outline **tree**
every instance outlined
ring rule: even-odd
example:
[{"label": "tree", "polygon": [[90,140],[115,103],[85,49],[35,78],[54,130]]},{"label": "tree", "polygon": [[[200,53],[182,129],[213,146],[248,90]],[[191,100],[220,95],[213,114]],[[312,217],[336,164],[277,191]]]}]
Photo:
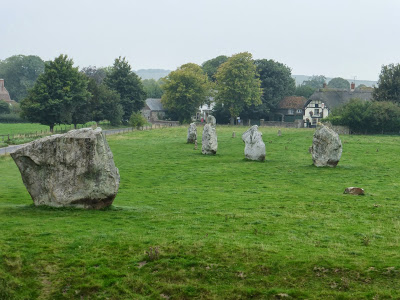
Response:
[{"label": "tree", "polygon": [[29,56],[20,55],[16,55],[8,58],[3,61],[0,61],[0,78],[5,79],[7,89],[12,99],[18,102],[25,98],[27,94],[29,89],[32,88],[35,82],[39,75],[43,73],[45,64],[43,60],[40,57],[31,55]]},{"label": "tree", "polygon": [[9,114],[11,112],[10,105],[6,102],[2,100],[0,100],[0,114]]},{"label": "tree", "polygon": [[203,71],[200,66],[192,63],[188,63],[183,65],[163,79],[164,83],[162,86],[164,93],[161,99],[163,105],[170,111],[170,115],[175,116],[181,123],[186,122],[190,122],[193,115],[195,115],[198,108],[202,105],[207,102],[211,91],[211,86],[206,75]]},{"label": "tree", "polygon": [[144,91],[143,86],[140,79],[131,69],[131,67],[125,58],[118,57],[115,61],[113,66],[106,76],[104,80],[105,85],[114,90],[118,92],[120,96],[120,102],[122,106],[124,111],[123,118],[123,122],[127,123],[133,111],[136,112],[143,108],[145,101],[146,94]]},{"label": "tree", "polygon": [[144,89],[145,93],[146,91],[147,98],[161,98],[163,91],[161,87],[160,80],[157,81],[153,79],[143,79],[142,82]]},{"label": "tree", "polygon": [[315,91],[315,89],[310,86],[302,85],[300,85],[296,87],[294,95],[297,96],[302,96],[308,99]]},{"label": "tree", "polygon": [[302,85],[304,86],[308,86],[313,88],[314,89],[318,89],[323,87],[323,85],[326,81],[326,77],[322,75],[313,75],[310,79],[303,82]]},{"label": "tree", "polygon": [[217,71],[221,64],[225,63],[228,59],[228,57],[224,55],[221,55],[217,57],[209,60],[203,63],[202,66],[203,71],[207,74],[210,81],[215,82],[215,75],[217,72]]},{"label": "tree", "polygon": [[336,78],[331,79],[328,83],[327,87],[332,88],[342,89],[346,89],[349,90],[350,88],[350,84],[347,80],[340,77],[336,77]]},{"label": "tree", "polygon": [[219,68],[216,74],[217,88],[216,100],[224,106],[228,108],[231,118],[231,123],[233,123],[235,118],[239,116],[244,109],[252,105],[260,105],[262,92],[260,87],[261,83],[256,70],[256,67],[252,59],[252,55],[246,51],[232,56],[223,64]]},{"label": "tree", "polygon": [[139,112],[133,112],[130,118],[130,123],[132,127],[135,127],[139,129],[139,128],[147,123],[147,121],[143,115]]},{"label": "tree", "polygon": [[123,114],[123,109],[120,103],[120,98],[119,94],[115,91],[110,89],[103,84],[97,84],[94,79],[89,79],[88,89],[92,96],[89,102],[89,104],[91,115],[91,119],[97,123],[103,120],[107,120],[110,121],[111,125],[115,126],[121,123],[122,118]]},{"label": "tree", "polygon": [[98,68],[95,66],[90,66],[82,69],[81,72],[91,79],[92,79],[99,85],[101,84],[106,76],[109,69],[107,68]]},{"label": "tree", "polygon": [[91,94],[87,90],[87,77],[78,71],[78,68],[74,68],[72,59],[68,59],[67,55],[61,55],[53,61],[46,63],[44,73],[39,76],[33,88],[29,90],[27,98],[23,99],[21,103],[22,115],[30,121],[39,123],[50,126],[51,132],[55,124],[74,124],[86,122],[88,116],[86,106]]},{"label": "tree", "polygon": [[388,65],[383,65],[379,77],[378,83],[378,87],[374,88],[373,95],[373,99],[377,101],[389,101],[393,102],[400,103],[400,64],[390,64]]},{"label": "tree", "polygon": [[290,68],[283,64],[272,60],[263,59],[259,60],[255,60],[255,64],[257,68],[257,71],[260,76],[261,86],[263,93],[261,98],[265,111],[268,112],[273,109],[277,108],[278,103],[285,97],[293,95],[295,91],[295,81],[292,77]]}]

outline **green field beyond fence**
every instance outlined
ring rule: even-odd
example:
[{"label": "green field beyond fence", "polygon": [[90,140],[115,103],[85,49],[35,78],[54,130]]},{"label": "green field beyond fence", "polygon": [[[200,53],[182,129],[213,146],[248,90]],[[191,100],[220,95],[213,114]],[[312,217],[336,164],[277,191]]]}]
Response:
[{"label": "green field beyond fence", "polygon": [[[313,129],[281,129],[282,136],[278,138],[275,128],[261,128],[266,146],[266,162],[256,162],[244,160],[244,144],[240,137],[246,128],[217,127],[219,147],[216,156],[205,156],[191,144],[186,144],[187,127],[179,127],[148,131],[135,131],[121,135],[107,136],[121,179],[119,192],[111,208],[101,211],[34,207],[15,164],[8,155],[0,158],[0,299],[400,299],[400,169],[397,162],[400,151],[400,136],[342,136],[343,154],[337,168],[317,168],[313,166],[308,149],[312,142]],[[344,188],[356,185],[365,189],[366,196],[343,195]],[[236,131],[237,138],[232,138],[232,131]],[[201,141],[201,128],[197,139]]]}]

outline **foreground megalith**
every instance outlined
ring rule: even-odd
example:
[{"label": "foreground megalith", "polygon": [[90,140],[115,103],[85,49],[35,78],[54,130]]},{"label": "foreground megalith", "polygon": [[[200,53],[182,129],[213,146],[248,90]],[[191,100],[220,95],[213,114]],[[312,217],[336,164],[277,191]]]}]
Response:
[{"label": "foreground megalith", "polygon": [[210,124],[206,124],[204,127],[203,131],[202,140],[202,154],[211,155],[216,154],[218,146],[216,131],[215,127],[214,127]]},{"label": "foreground megalith", "polygon": [[195,123],[191,123],[188,129],[187,139],[187,143],[191,143],[194,144],[197,139],[197,128]]},{"label": "foreground megalith", "polygon": [[247,159],[253,160],[264,161],[266,153],[265,152],[265,145],[262,139],[262,133],[258,131],[258,127],[259,126],[255,125],[242,134],[242,139],[245,143],[245,148],[244,152]]},{"label": "foreground megalith", "polygon": [[117,193],[120,179],[119,173],[114,163],[112,153],[100,127],[94,129],[86,128],[78,130],[72,130],[65,134],[57,134],[34,141],[28,144],[11,154],[19,169],[24,183],[33,200],[35,205],[46,205],[56,207],[75,207],[91,209],[100,209],[111,205]]},{"label": "foreground megalith", "polygon": [[336,167],[341,157],[342,151],[342,144],[338,134],[330,128],[326,126],[322,125],[316,129],[313,138],[313,144],[311,150],[312,157],[314,165],[318,167],[328,166],[331,167]]}]

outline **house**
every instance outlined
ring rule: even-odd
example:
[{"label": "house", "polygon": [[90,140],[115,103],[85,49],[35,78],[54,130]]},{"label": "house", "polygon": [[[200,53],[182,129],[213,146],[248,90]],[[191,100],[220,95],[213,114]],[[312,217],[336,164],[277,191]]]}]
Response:
[{"label": "house", "polygon": [[194,119],[195,120],[197,121],[206,120],[208,116],[213,114],[213,110],[215,105],[215,102],[213,97],[209,97],[209,102],[200,106],[198,110]]},{"label": "house", "polygon": [[6,88],[5,87],[4,83],[4,79],[0,79],[0,100],[2,100],[11,105],[17,102],[11,100],[10,96]]},{"label": "house", "polygon": [[149,98],[145,100],[145,106],[141,111],[142,115],[149,121],[147,122],[153,122],[161,120],[165,117],[166,110],[164,108],[161,102],[161,99],[151,98]]},{"label": "house", "polygon": [[274,120],[284,122],[295,122],[295,120],[303,120],[303,112],[304,106],[307,101],[306,97],[290,96],[286,97],[279,102],[278,107],[274,112]]},{"label": "house", "polygon": [[323,118],[328,117],[331,110],[347,103],[352,99],[356,98],[364,101],[368,101],[372,100],[372,89],[352,89],[350,90],[342,89],[322,88],[313,93],[305,104],[304,107],[304,113],[303,117],[304,127],[315,127],[319,121]]}]

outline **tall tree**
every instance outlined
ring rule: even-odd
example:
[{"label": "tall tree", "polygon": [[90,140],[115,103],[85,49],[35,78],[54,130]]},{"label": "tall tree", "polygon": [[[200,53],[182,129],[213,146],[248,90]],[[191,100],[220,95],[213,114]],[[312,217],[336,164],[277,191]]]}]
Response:
[{"label": "tall tree", "polygon": [[243,52],[232,56],[223,64],[219,68],[216,74],[217,88],[216,101],[228,108],[231,116],[231,124],[236,119],[244,109],[252,105],[261,105],[261,99],[262,91],[260,87],[261,83],[251,54],[247,52]]},{"label": "tall tree", "polygon": [[200,66],[192,63],[181,65],[176,71],[171,72],[168,76],[164,78],[164,83],[162,86],[164,93],[161,99],[163,104],[171,113],[171,114],[176,116],[181,123],[191,121],[191,117],[194,116],[197,110],[202,104],[206,103],[210,95],[211,87],[206,74],[203,71]]},{"label": "tall tree", "polygon": [[336,78],[331,79],[328,83],[327,87],[331,88],[346,89],[350,89],[350,84],[347,80],[340,77],[336,77]]},{"label": "tall tree", "polygon": [[40,57],[31,55],[29,56],[20,55],[16,55],[8,58],[0,62],[0,78],[5,79],[6,87],[12,99],[18,102],[22,100],[27,94],[29,89],[32,88],[35,82],[39,75],[43,73],[45,64],[43,60]]},{"label": "tall tree", "polygon": [[143,79],[142,82],[144,89],[144,90],[146,93],[147,98],[161,98],[163,91],[160,84],[161,80],[157,81],[153,79]]},{"label": "tall tree", "polygon": [[202,64],[202,68],[205,73],[207,74],[210,81],[215,82],[215,75],[217,72],[217,71],[221,64],[225,63],[228,59],[228,57],[224,55],[221,55],[217,57],[209,60],[208,60]]},{"label": "tall tree", "polygon": [[322,75],[313,75],[310,79],[303,82],[302,85],[305,86],[309,86],[313,88],[314,89],[318,89],[323,87],[323,85],[326,81],[326,77]]},{"label": "tall tree", "polygon": [[128,122],[132,112],[136,112],[143,108],[145,102],[146,94],[144,91],[143,86],[139,77],[132,71],[131,67],[125,58],[118,57],[120,58],[115,59],[114,65],[108,73],[104,80],[105,85],[112,89],[116,91],[120,94],[120,102],[124,110],[123,119],[124,122]]},{"label": "tall tree", "polygon": [[30,121],[39,123],[50,126],[51,132],[55,124],[74,124],[88,121],[88,116],[86,106],[91,94],[87,90],[87,77],[78,71],[78,67],[74,68],[72,59],[68,59],[67,55],[61,55],[53,61],[46,63],[44,73],[39,76],[33,88],[29,91],[28,95],[21,103],[22,115]]},{"label": "tall tree", "polygon": [[98,85],[101,84],[106,76],[109,69],[107,68],[98,68],[95,66],[88,66],[90,67],[85,67],[80,71],[83,73],[91,79],[93,79]]},{"label": "tall tree", "polygon": [[303,85],[299,85],[298,87],[297,85],[294,95],[297,96],[302,96],[308,99],[315,91],[315,89],[310,86]]},{"label": "tall tree", "polygon": [[292,78],[291,73],[291,69],[287,66],[281,63],[277,62],[273,60],[262,59],[257,61],[256,59],[255,64],[257,68],[257,72],[259,73],[261,82],[261,86],[263,93],[261,99],[266,112],[276,108],[278,104],[284,97],[293,95],[296,87],[294,78]]},{"label": "tall tree", "polygon": [[377,101],[389,101],[393,102],[400,103],[400,64],[390,64],[388,65],[383,65],[379,77],[378,83],[378,87],[374,88],[373,95],[373,99]]},{"label": "tall tree", "polygon": [[110,121],[111,125],[117,125],[121,123],[123,113],[123,109],[120,103],[120,98],[119,94],[115,91],[110,89],[103,84],[97,84],[95,79],[89,79],[88,89],[91,94],[92,95],[90,99],[89,104],[91,115],[91,119],[97,123],[102,120],[106,120]]}]

